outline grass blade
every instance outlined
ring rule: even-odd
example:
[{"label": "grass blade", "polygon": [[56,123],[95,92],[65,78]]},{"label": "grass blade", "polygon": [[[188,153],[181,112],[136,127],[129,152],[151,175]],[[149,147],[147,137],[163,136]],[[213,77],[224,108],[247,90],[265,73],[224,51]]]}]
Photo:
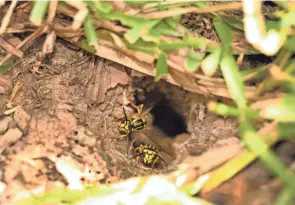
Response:
[{"label": "grass blade", "polygon": [[261,110],[260,115],[261,116],[267,119],[274,119],[283,122],[295,122],[295,108],[294,104],[295,100],[295,95],[287,95],[285,98],[277,100],[277,101],[267,105]]},{"label": "grass blade", "polygon": [[238,107],[242,108],[246,107],[247,101],[246,97],[245,96],[245,88],[243,82],[242,77],[239,71],[237,64],[234,59],[232,55],[228,53],[225,53],[222,59],[220,64],[222,72],[226,82],[227,86],[232,97],[238,106]]},{"label": "grass blade", "polygon": [[30,17],[30,21],[34,24],[38,26],[41,25],[42,22],[45,16],[47,9],[47,8],[49,1],[36,0],[34,3],[33,9],[32,9]]},{"label": "grass blade", "polygon": [[163,52],[161,52],[158,57],[156,65],[156,70],[155,81],[158,81],[160,78],[168,73],[168,72],[167,55]]},{"label": "grass blade", "polygon": [[86,35],[87,40],[90,46],[92,46],[97,50],[99,46],[98,45],[97,37],[96,34],[93,23],[92,22],[92,15],[90,14],[88,14],[84,23],[84,28]]}]

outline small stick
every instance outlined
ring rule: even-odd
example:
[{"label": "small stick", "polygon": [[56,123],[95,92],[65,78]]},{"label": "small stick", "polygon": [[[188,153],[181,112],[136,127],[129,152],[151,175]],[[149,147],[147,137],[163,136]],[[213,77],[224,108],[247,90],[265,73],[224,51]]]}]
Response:
[{"label": "small stick", "polygon": [[15,7],[17,3],[17,0],[12,0],[12,2],[5,16],[2,21],[2,24],[0,28],[0,34],[3,34],[5,31],[10,21],[11,17],[12,14]]}]

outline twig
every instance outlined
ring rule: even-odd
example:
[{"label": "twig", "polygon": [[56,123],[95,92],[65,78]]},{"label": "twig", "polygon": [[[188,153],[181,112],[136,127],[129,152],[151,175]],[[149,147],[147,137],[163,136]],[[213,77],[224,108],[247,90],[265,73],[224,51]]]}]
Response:
[{"label": "twig", "polygon": [[12,0],[12,2],[5,16],[2,21],[2,24],[0,28],[0,34],[3,34],[5,31],[10,21],[11,17],[12,14],[15,7],[17,3],[17,0]]},{"label": "twig", "polygon": [[[33,33],[24,40],[17,46],[15,47],[18,49],[19,49],[25,45],[26,44],[32,41],[38,37],[44,30],[44,26],[39,27],[34,33]],[[0,61],[0,65],[2,65],[12,57],[12,54],[8,54]]]},{"label": "twig", "polygon": [[6,41],[1,37],[0,38],[0,43],[1,47],[5,48],[4,49],[8,51],[8,53],[12,53],[14,55],[18,56],[19,58],[23,57],[23,52],[18,49],[17,49],[9,43]]},{"label": "twig", "polygon": [[144,18],[149,19],[160,19],[178,15],[189,13],[204,13],[215,12],[225,10],[241,9],[242,7],[242,3],[240,2],[236,2],[232,3],[220,4],[204,8],[193,7],[183,8],[178,8],[165,11],[163,11],[155,12],[143,15]]},{"label": "twig", "polygon": [[7,101],[7,107],[10,108],[12,107],[12,102],[15,97],[15,96],[17,93],[21,88],[23,84],[17,81],[10,95],[8,100]]},{"label": "twig", "polygon": [[48,25],[52,25],[52,23],[55,17],[58,3],[58,1],[51,1],[49,4],[48,14],[47,19],[46,21]]},{"label": "twig", "polygon": [[0,8],[5,4],[5,0],[0,0]]},{"label": "twig", "polygon": [[66,3],[72,6],[77,9],[78,9],[78,12],[75,14],[74,19],[72,26],[73,31],[74,30],[78,30],[82,25],[85,19],[89,12],[87,8],[87,5],[82,1],[75,1],[65,0]]}]

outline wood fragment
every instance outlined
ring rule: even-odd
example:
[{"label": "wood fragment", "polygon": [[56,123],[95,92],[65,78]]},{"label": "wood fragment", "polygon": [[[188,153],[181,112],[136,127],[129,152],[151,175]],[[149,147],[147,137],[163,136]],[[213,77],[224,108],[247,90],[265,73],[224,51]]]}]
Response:
[{"label": "wood fragment", "polygon": [[17,49],[16,48],[6,41],[1,37],[0,38],[0,43],[1,47],[5,49],[7,52],[17,56],[20,58],[24,57],[23,56],[23,52],[21,50]]},{"label": "wood fragment", "polygon": [[46,21],[48,25],[52,25],[52,23],[55,17],[58,3],[58,1],[50,1],[49,4],[48,15]]},{"label": "wood fragment", "polygon": [[237,9],[242,9],[243,7],[242,3],[240,2],[232,2],[234,3],[219,4],[204,8],[194,7],[182,8],[178,8],[162,11],[155,12],[143,15],[144,18],[149,19],[160,19],[178,15],[189,13],[203,13],[216,12],[224,10]]},{"label": "wood fragment", "polygon": [[2,20],[0,30],[0,34],[3,34],[5,31],[10,21],[11,17],[12,14],[14,9],[17,4],[17,0],[12,0],[12,2],[6,14]]},{"label": "wood fragment", "polygon": [[21,88],[23,84],[21,82],[17,81],[10,95],[8,100],[7,101],[7,106],[8,108],[12,108],[13,107],[12,104],[13,100],[15,97],[17,93]]},{"label": "wood fragment", "polygon": [[[26,44],[31,42],[41,35],[45,28],[46,27],[42,26],[40,27],[33,33],[20,43],[16,48],[19,49],[21,48]],[[12,54],[8,54],[0,61],[0,65],[2,65],[9,60],[12,56]]]}]

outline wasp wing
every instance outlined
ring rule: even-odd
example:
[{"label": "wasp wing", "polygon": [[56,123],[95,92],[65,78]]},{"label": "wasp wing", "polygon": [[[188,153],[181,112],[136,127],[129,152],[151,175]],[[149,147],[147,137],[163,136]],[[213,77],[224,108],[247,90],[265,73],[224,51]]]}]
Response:
[{"label": "wasp wing", "polygon": [[136,138],[136,142],[140,142],[148,144],[152,144],[156,145],[160,152],[161,151],[165,152],[168,154],[173,157],[175,157],[175,151],[172,143],[172,139],[171,139],[160,130],[157,128],[153,126],[149,126],[151,127],[146,127],[146,128],[140,131],[134,132],[131,133],[131,137],[132,139]]}]

